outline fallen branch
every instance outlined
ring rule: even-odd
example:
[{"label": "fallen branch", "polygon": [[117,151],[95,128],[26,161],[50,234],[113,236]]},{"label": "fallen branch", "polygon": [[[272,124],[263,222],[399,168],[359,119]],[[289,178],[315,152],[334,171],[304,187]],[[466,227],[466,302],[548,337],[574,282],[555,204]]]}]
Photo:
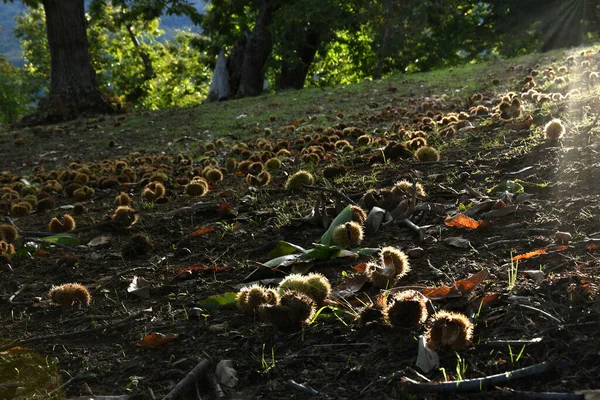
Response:
[{"label": "fallen branch", "polygon": [[546,392],[517,391],[516,390],[500,388],[501,393],[510,398],[515,398],[527,400],[581,400],[585,399],[585,395],[580,393],[568,393]]},{"label": "fallen branch", "polygon": [[286,383],[287,386],[293,389],[311,396],[315,396],[319,395],[319,392],[314,389],[300,384],[296,382],[292,379],[289,379]]},{"label": "fallen branch", "polygon": [[405,377],[395,376],[390,380],[401,378],[404,387],[407,391],[417,393],[447,393],[470,392],[478,392],[518,379],[529,377],[547,372],[553,369],[553,365],[548,362],[544,362],[539,364],[508,372],[480,378],[458,381],[451,381],[439,383],[421,383]]},{"label": "fallen branch", "polygon": [[[0,347],[0,352],[19,346],[26,344],[31,343],[53,339],[84,335],[87,334],[101,332],[107,329],[116,327],[122,325],[139,316],[145,313],[147,311],[142,311],[132,315],[114,323],[107,325],[99,327],[78,331],[69,332],[58,334],[47,335],[32,337],[24,339],[19,339]],[[112,329],[111,332],[115,332]]]},{"label": "fallen branch", "polygon": [[208,370],[210,366],[210,362],[206,359],[202,359],[182,380],[178,382],[174,388],[163,398],[163,400],[190,399],[187,396],[191,390],[197,391],[197,382],[204,378],[206,378]]}]

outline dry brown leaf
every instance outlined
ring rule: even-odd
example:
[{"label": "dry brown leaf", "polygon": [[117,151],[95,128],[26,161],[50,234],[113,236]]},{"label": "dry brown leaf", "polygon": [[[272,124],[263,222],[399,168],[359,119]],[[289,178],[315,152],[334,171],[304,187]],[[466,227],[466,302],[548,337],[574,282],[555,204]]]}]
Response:
[{"label": "dry brown leaf", "polygon": [[548,253],[550,251],[559,251],[564,250],[568,248],[568,246],[563,245],[561,246],[557,246],[550,248],[545,248],[536,250],[522,254],[512,257],[512,261],[517,261],[531,258],[539,255]]},{"label": "dry brown leaf", "polygon": [[467,216],[461,213],[453,217],[446,217],[444,222],[446,226],[454,227],[458,228],[475,229],[481,229],[486,228],[492,225],[492,221],[483,220],[477,221],[472,218]]},{"label": "dry brown leaf", "polygon": [[197,227],[190,235],[191,237],[200,236],[213,231],[214,230],[214,226],[210,225],[203,228]]},{"label": "dry brown leaf", "polygon": [[487,278],[488,274],[487,270],[483,270],[467,278],[460,280],[455,283],[455,287],[463,294],[469,293],[471,291],[484,280]]},{"label": "dry brown leaf", "polygon": [[360,263],[353,266],[351,267],[355,270],[359,272],[365,272],[366,268],[366,263]]},{"label": "dry brown leaf", "polygon": [[368,277],[364,274],[360,274],[353,277],[342,282],[339,286],[334,289],[335,297],[339,297],[344,298],[351,296],[358,292],[364,285],[368,281]]},{"label": "dry brown leaf", "polygon": [[458,289],[453,287],[449,287],[444,285],[436,288],[425,288],[420,290],[421,293],[430,299],[439,299],[447,297],[456,297],[461,295]]},{"label": "dry brown leaf", "polygon": [[156,333],[152,333],[147,335],[139,341],[138,341],[137,345],[142,347],[155,348],[166,344],[174,340],[178,335],[173,333],[167,334],[163,334],[158,332]]}]

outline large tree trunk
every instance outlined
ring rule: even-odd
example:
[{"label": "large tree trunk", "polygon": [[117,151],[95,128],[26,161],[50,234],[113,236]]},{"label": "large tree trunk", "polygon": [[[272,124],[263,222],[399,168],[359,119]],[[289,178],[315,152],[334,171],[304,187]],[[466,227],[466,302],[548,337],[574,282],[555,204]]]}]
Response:
[{"label": "large tree trunk", "polygon": [[98,89],[96,83],[96,74],[91,64],[89,55],[84,6],[84,0],[42,0],[46,16],[47,35],[51,59],[51,79],[49,96],[40,102],[40,110],[48,121],[64,120],[74,118],[83,113],[104,113],[114,111]]},{"label": "large tree trunk", "polygon": [[309,68],[313,61],[319,45],[320,39],[320,34],[314,30],[310,30],[306,35],[305,39],[302,43],[296,50],[298,60],[289,60],[285,58],[282,61],[282,68],[276,83],[277,89],[303,89]]},{"label": "large tree trunk", "polygon": [[[266,62],[271,53],[273,45],[271,37],[268,28],[272,21],[272,17],[277,8],[275,0],[262,0],[256,20],[254,29],[251,33],[246,32],[240,37],[227,58],[227,68],[229,80],[230,95],[229,98],[234,98],[253,96],[259,95],[263,89]],[[219,96],[209,95],[208,101],[213,101],[219,98]],[[222,77],[213,75],[213,80]]]}]

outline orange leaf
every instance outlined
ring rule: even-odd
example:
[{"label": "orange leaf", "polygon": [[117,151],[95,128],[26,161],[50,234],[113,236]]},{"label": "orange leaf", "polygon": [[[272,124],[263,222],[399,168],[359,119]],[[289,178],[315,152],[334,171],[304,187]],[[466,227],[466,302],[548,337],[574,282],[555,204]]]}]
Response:
[{"label": "orange leaf", "polygon": [[438,299],[448,297],[450,296],[455,297],[461,294],[456,288],[445,286],[434,288],[426,288],[419,290],[422,294],[431,299]]},{"label": "orange leaf", "polygon": [[221,218],[233,218],[237,216],[237,211],[233,209],[231,205],[225,200],[221,200],[221,202],[218,208],[218,213]]},{"label": "orange leaf", "polygon": [[493,293],[484,297],[480,297],[473,299],[470,303],[470,308],[476,310],[483,309],[488,307],[494,302],[500,298],[500,293]]},{"label": "orange leaf", "polygon": [[487,278],[488,274],[487,270],[483,270],[467,278],[460,280],[455,283],[455,287],[463,294],[465,294],[471,291],[479,284],[485,279]]},{"label": "orange leaf", "polygon": [[596,244],[592,243],[588,245],[585,248],[587,251],[592,252],[596,250],[598,249],[596,248],[598,248]]},{"label": "orange leaf", "polygon": [[291,125],[296,126],[300,125],[305,122],[302,120],[296,120],[291,122],[287,125]]},{"label": "orange leaf", "polygon": [[49,257],[50,255],[46,250],[40,249],[35,249],[34,251],[34,255],[40,257]]},{"label": "orange leaf", "polygon": [[214,227],[210,225],[203,228],[201,228],[197,227],[189,236],[193,237],[198,236],[200,236],[213,231]]},{"label": "orange leaf", "polygon": [[183,279],[188,279],[196,275],[199,271],[210,272],[220,272],[228,270],[230,266],[208,266],[201,264],[194,264],[193,266],[183,269],[178,270],[176,273],[176,278]]},{"label": "orange leaf", "polygon": [[353,266],[351,267],[354,269],[359,272],[364,272],[366,269],[366,263],[360,263]]},{"label": "orange leaf", "polygon": [[545,249],[540,249],[511,257],[513,261],[517,261],[531,258],[542,254],[546,254],[548,250],[549,249],[543,248]]},{"label": "orange leaf", "polygon": [[447,216],[444,222],[446,226],[451,226],[459,228],[476,229],[480,226],[479,222],[463,214],[459,214],[454,217]]},{"label": "orange leaf", "polygon": [[161,346],[166,344],[177,338],[178,335],[172,333],[170,334],[152,333],[147,335],[137,343],[138,346],[145,347],[153,348]]}]

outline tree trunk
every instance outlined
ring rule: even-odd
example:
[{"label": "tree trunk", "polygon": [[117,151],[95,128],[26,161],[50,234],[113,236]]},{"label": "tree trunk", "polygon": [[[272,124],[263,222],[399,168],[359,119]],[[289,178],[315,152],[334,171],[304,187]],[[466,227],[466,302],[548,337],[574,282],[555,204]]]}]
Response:
[{"label": "tree trunk", "polygon": [[[254,29],[251,33],[246,32],[239,39],[231,51],[227,61],[227,69],[229,78],[230,98],[234,97],[238,98],[259,95],[263,89],[266,62],[271,53],[273,45],[271,37],[268,28],[272,21],[272,16],[277,8],[275,0],[262,0],[259,9]],[[207,99],[209,101],[214,101],[215,97],[213,96]],[[213,75],[213,80],[220,77]]]},{"label": "tree trunk", "polygon": [[51,60],[51,73],[50,92],[49,96],[40,102],[40,110],[47,121],[56,121],[74,118],[83,113],[104,113],[114,111],[110,105],[98,89],[96,83],[96,74],[91,64],[89,55],[84,6],[84,0],[42,0],[46,16],[47,34]]},{"label": "tree trunk", "polygon": [[296,49],[296,53],[299,59],[291,61],[285,58],[282,61],[282,68],[277,80],[277,89],[302,89],[304,86],[309,68],[313,61],[319,45],[320,39],[320,34],[316,31],[312,30],[306,33],[305,41]]}]

